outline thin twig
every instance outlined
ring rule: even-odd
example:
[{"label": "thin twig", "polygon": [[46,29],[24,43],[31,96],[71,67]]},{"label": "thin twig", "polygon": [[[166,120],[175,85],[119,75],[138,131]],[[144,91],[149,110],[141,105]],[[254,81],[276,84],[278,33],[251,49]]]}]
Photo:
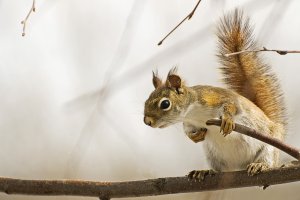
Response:
[{"label": "thin twig", "polygon": [[[290,155],[298,160],[300,160],[300,153],[299,149],[296,148],[286,144],[280,140],[277,139],[269,136],[265,134],[260,133],[255,130],[239,124],[235,124],[235,128],[234,131],[238,132],[245,135],[252,137],[266,143],[271,145],[281,150]],[[211,120],[209,120],[205,123],[208,125],[215,125],[220,126],[221,124],[221,120],[217,120],[213,119]]]},{"label": "thin twig", "polygon": [[300,53],[300,51],[298,50],[282,50],[268,49],[265,47],[261,48],[263,49],[253,50],[245,50],[237,52],[230,53],[226,54],[223,55],[227,57],[228,57],[240,54],[247,53],[251,53],[264,52],[268,51],[266,52],[275,52],[281,55],[285,55],[289,53]]},{"label": "thin twig", "polygon": [[247,171],[221,172],[206,176],[204,181],[197,182],[189,180],[187,176],[181,177],[170,177],[146,180],[121,182],[101,182],[73,180],[28,180],[0,177],[0,192],[4,192],[8,194],[38,195],[47,196],[75,196],[98,197],[102,200],[106,200],[112,198],[151,196],[171,194],[209,191],[214,190],[218,190],[256,186],[264,186],[265,188],[270,185],[280,184],[300,181],[300,165],[292,165],[290,166],[270,169],[254,176],[248,176]]},{"label": "thin twig", "polygon": [[32,5],[26,17],[23,21],[21,21],[22,26],[23,24],[23,29],[22,36],[25,36],[26,24],[28,19],[31,14],[31,13],[36,11],[35,4],[35,0],[33,0]]},{"label": "thin twig", "polygon": [[158,44],[158,46],[162,44],[165,39],[180,26],[183,22],[187,20],[187,19],[190,20],[194,14],[197,8],[201,1],[202,0],[198,0],[198,1],[196,5],[192,11],[192,12],[189,13],[183,20],[168,33]]}]

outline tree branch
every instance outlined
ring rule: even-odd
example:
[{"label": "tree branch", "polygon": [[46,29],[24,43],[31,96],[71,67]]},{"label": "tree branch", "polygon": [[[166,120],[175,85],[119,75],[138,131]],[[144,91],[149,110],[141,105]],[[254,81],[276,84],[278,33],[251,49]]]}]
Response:
[{"label": "tree branch", "polygon": [[[290,155],[298,160],[300,160],[300,154],[299,149],[296,148],[288,145],[283,142],[282,141],[275,138],[269,136],[265,134],[260,133],[255,130],[239,124],[235,124],[235,128],[234,131],[238,132],[245,135],[252,137],[266,143],[271,145],[281,150]],[[208,125],[215,125],[220,126],[221,124],[221,120],[217,120],[213,119],[211,120],[209,120],[205,123]]]},{"label": "tree branch", "polygon": [[177,25],[161,40],[158,44],[158,46],[162,44],[165,39],[180,26],[183,22],[187,20],[187,19],[190,20],[194,14],[197,8],[201,1],[202,0],[198,0],[197,4],[196,5],[192,11]]},{"label": "tree branch", "polygon": [[0,177],[0,191],[9,194],[37,195],[50,196],[66,195],[71,196],[80,196],[99,197],[103,199],[130,197],[151,196],[181,193],[199,192],[215,190],[220,190],[234,188],[238,188],[254,186],[264,186],[264,188],[270,185],[280,184],[298,181],[300,180],[300,166],[294,166],[270,169],[255,176],[248,176],[246,171],[222,172],[207,176],[204,181],[198,182],[188,180],[187,176],[181,177],[171,177],[136,181],[120,182],[100,182],[71,180],[26,180]]},{"label": "tree branch", "polygon": [[33,0],[32,5],[27,15],[23,21],[21,21],[22,26],[23,24],[23,29],[22,36],[25,36],[26,25],[27,21],[33,11],[34,13],[36,9],[35,6],[35,0]]},{"label": "tree branch", "polygon": [[245,50],[237,52],[230,53],[226,54],[223,55],[227,57],[228,57],[240,54],[246,53],[250,53],[265,52],[265,51],[270,52],[275,52],[281,55],[285,55],[289,53],[300,53],[300,51],[298,50],[282,50],[268,49],[265,47],[261,48],[263,49],[253,50]]}]

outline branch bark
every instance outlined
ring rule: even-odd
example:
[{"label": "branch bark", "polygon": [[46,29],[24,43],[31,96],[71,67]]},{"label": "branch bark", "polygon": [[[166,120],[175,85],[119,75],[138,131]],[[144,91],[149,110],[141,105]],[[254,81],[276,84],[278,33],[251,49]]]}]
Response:
[{"label": "branch bark", "polygon": [[190,181],[186,176],[182,177],[171,177],[136,181],[120,182],[98,182],[74,180],[26,180],[0,177],[0,191],[9,194],[38,195],[51,196],[65,195],[72,196],[79,196],[100,197],[100,199],[104,199],[130,197],[151,196],[181,193],[199,192],[215,190],[220,190],[234,188],[238,188],[254,186],[262,186],[265,188],[270,185],[280,184],[298,181],[300,180],[300,166],[294,166],[270,169],[255,176],[248,176],[246,171],[225,172],[217,173],[214,175],[207,176],[204,181],[200,182]]},{"label": "branch bark", "polygon": [[[298,160],[300,160],[300,153],[299,149],[296,148],[286,144],[280,140],[277,139],[269,136],[265,134],[260,133],[257,131],[248,127],[239,124],[235,124],[235,128],[234,131],[238,132],[245,135],[252,137],[266,143],[271,145],[281,150],[290,155]],[[221,120],[211,119],[206,122],[207,125],[213,125],[220,126],[221,124]]]}]

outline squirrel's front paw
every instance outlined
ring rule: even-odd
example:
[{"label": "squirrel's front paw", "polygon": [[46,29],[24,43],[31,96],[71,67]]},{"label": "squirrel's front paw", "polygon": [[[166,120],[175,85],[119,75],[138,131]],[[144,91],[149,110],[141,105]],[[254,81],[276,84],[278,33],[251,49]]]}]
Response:
[{"label": "squirrel's front paw", "polygon": [[221,124],[220,133],[223,133],[224,137],[231,133],[234,129],[235,128],[235,124],[231,116],[227,115],[223,115],[221,118],[222,122]]},{"label": "squirrel's front paw", "polygon": [[192,131],[186,133],[186,134],[190,139],[196,143],[200,142],[201,141],[205,140],[206,132],[207,134],[207,129],[205,128],[201,128],[197,129],[193,129]]},{"label": "squirrel's front paw", "polygon": [[247,166],[247,172],[249,176],[253,176],[258,174],[263,171],[267,170],[269,167],[267,163],[261,162],[259,163],[252,163]]},{"label": "squirrel's front paw", "polygon": [[199,182],[204,180],[206,176],[211,176],[215,175],[216,172],[212,170],[194,170],[190,172],[189,172],[188,176],[187,174],[189,180],[192,180],[199,181]]}]

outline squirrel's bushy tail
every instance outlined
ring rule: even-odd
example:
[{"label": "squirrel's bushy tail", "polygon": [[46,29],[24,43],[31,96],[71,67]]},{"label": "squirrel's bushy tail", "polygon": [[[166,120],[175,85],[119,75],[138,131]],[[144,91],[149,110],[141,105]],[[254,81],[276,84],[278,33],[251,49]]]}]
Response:
[{"label": "squirrel's bushy tail", "polygon": [[282,92],[280,88],[278,80],[275,75],[271,71],[270,66],[263,61],[260,53],[244,53],[227,57],[225,54],[246,50],[254,50],[259,49],[253,35],[253,28],[250,26],[248,17],[244,17],[241,10],[237,9],[225,16],[220,20],[217,32],[218,42],[218,56],[224,78],[224,82],[233,90],[247,98],[253,102],[274,122],[279,123],[285,126],[286,124],[285,109],[282,96]]}]

